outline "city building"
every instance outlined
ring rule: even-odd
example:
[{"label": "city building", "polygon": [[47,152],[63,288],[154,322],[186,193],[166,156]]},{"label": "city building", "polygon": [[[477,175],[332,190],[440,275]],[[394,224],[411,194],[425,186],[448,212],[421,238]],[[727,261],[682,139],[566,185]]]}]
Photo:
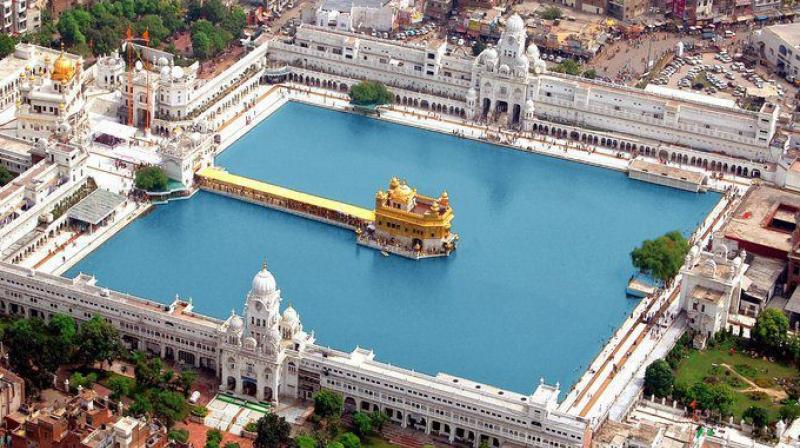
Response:
[{"label": "city building", "polygon": [[14,35],[24,34],[38,30],[41,26],[41,7],[36,0],[2,0],[3,20],[3,33]]},{"label": "city building", "polygon": [[654,92],[548,72],[535,44],[525,47],[527,35],[523,20],[516,14],[510,18],[497,47],[488,48],[475,58],[464,55],[447,55],[446,42],[429,42],[425,45],[404,44],[303,24],[291,41],[274,41],[269,44],[268,57],[275,71],[290,70],[292,80],[342,91],[364,78],[386,83],[395,96],[395,103],[479,121],[495,122],[509,127],[581,141],[659,159],[673,161],[735,175],[773,180],[784,149],[781,145],[772,146],[780,108],[767,101],[759,111],[749,111],[711,101],[705,95],[691,95],[670,89]]},{"label": "city building", "polygon": [[680,293],[681,309],[687,313],[688,324],[694,335],[693,345],[698,348],[704,348],[708,340],[718,332],[729,328],[728,322],[729,316],[738,314],[743,274],[748,269],[743,261],[744,253],[732,257],[725,244],[717,244],[712,252],[701,251],[699,247],[693,246],[686,258],[686,263],[681,271],[682,279]]},{"label": "city building", "polygon": [[397,12],[404,5],[388,0],[324,0],[316,10],[316,25],[324,27],[329,27],[345,31],[351,31],[365,29],[383,32],[391,32],[396,28]]},{"label": "city building", "polygon": [[274,401],[309,398],[322,388],[342,393],[347,410],[381,410],[399,425],[477,447],[483,441],[496,448],[507,444],[519,446],[583,447],[590,439],[589,421],[558,410],[559,385],[538,384],[529,396],[441,373],[431,376],[379,362],[372,351],[358,348],[348,353],[317,345],[314,336],[304,330],[297,312],[289,306],[280,314],[281,294],[274,277],[264,266],[255,276],[245,302],[244,316],[233,314],[224,321],[194,313],[189,302],[177,300],[170,305],[164,305],[96,286],[94,278],[83,275],[70,279],[0,262],[0,312],[18,316],[37,316],[47,319],[56,313],[68,314],[81,322],[98,313],[108,319],[131,348],[142,350],[216,372],[224,391],[247,398]]},{"label": "city building", "polygon": [[762,60],[778,74],[781,76],[800,76],[800,23],[790,23],[769,26],[755,32],[755,40],[758,47]]},{"label": "city building", "polygon": [[12,372],[4,368],[0,367],[0,420],[4,420],[8,416],[18,411],[21,405],[25,403],[25,384],[24,380]]},{"label": "city building", "polygon": [[633,20],[644,14],[649,6],[649,3],[643,0],[608,0],[606,7],[607,14],[620,20]]},{"label": "city building", "polygon": [[30,142],[57,137],[63,139],[69,136],[73,130],[82,125],[86,119],[85,106],[82,85],[82,58],[62,52],[53,60],[46,53],[41,61],[36,61],[25,68],[25,74],[21,75],[18,87],[20,96],[17,102],[16,119],[17,137]]}]

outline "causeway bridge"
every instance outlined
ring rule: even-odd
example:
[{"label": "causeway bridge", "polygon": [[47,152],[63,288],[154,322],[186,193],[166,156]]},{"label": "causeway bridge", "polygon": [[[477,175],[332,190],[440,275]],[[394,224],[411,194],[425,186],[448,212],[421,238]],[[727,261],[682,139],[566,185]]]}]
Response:
[{"label": "causeway bridge", "polygon": [[305,193],[245,177],[232,174],[219,167],[210,167],[200,170],[195,174],[198,186],[203,190],[249,202],[351,230],[362,229],[375,220],[374,211],[333,200]]}]

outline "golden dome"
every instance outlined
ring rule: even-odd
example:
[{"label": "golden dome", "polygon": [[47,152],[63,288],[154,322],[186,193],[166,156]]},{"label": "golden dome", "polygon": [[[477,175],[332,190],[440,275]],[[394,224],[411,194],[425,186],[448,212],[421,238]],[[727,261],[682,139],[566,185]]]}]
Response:
[{"label": "golden dome", "polygon": [[53,65],[53,69],[51,77],[54,81],[70,81],[74,77],[76,69],[75,68],[75,63],[66,56],[63,51],[62,52],[55,61]]},{"label": "golden dome", "polygon": [[397,177],[392,177],[389,186],[390,189],[393,189],[399,186],[400,184],[400,183]]},{"label": "golden dome", "polygon": [[391,189],[389,195],[392,200],[403,203],[407,204],[416,194],[416,190],[411,189],[407,184],[403,183],[395,188]]}]

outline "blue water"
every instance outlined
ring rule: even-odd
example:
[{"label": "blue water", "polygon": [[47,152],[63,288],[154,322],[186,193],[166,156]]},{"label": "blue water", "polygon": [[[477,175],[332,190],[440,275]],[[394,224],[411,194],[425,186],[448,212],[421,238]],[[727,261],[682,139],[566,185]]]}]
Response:
[{"label": "blue water", "polygon": [[348,351],[358,345],[375,349],[378,359],[429,373],[442,371],[526,393],[531,391],[541,375],[550,383],[573,384],[597,351],[636,303],[623,294],[632,269],[628,252],[642,241],[676,228],[688,234],[716,203],[719,195],[688,193],[627,179],[623,174],[304,105],[288,104],[221,155],[217,162],[231,172],[372,208],[374,193],[394,175],[406,178],[423,193],[435,195],[447,188],[455,213],[454,230],[462,235],[458,252],[449,258],[413,261],[356,246],[351,232],[209,193],[161,206],[133,223],[66,274],[71,277],[80,271],[95,273],[102,285],[168,303],[177,295],[193,298],[196,310],[223,318],[234,308],[241,311],[252,278],[265,256],[287,303],[292,303],[301,315],[306,331],[314,330],[320,343]]}]

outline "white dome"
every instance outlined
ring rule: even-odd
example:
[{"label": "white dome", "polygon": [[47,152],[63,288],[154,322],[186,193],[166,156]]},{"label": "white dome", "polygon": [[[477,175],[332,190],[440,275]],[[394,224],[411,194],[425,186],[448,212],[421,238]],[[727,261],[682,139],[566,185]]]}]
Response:
[{"label": "white dome", "polygon": [[246,349],[254,349],[257,347],[257,343],[256,339],[251,336],[248,336],[243,342],[243,344]]},{"label": "white dome", "polygon": [[292,326],[300,322],[299,316],[295,309],[290,305],[284,310],[282,319],[285,324],[289,326]]},{"label": "white dome", "polygon": [[265,296],[277,291],[276,282],[272,274],[266,269],[266,262],[263,266],[262,270],[257,273],[252,282],[251,293],[258,296]]},{"label": "white dome", "polygon": [[486,49],[480,54],[479,59],[487,62],[491,61],[493,62],[498,60],[498,55],[497,51],[493,48],[489,48],[487,49]]},{"label": "white dome", "polygon": [[535,44],[531,44],[527,47],[526,54],[530,61],[531,60],[538,60],[540,57],[540,52],[538,48]]},{"label": "white dome", "polygon": [[169,81],[170,77],[170,68],[168,67],[162,67],[160,71],[160,76],[163,81]]},{"label": "white dome", "polygon": [[182,78],[184,75],[184,71],[181,67],[177,66],[173,66],[175,67],[172,67],[172,75],[173,79],[177,80]]},{"label": "white dome", "polygon": [[522,19],[519,15],[515,13],[507,20],[506,27],[506,32],[511,33],[518,33],[525,30],[525,25]]},{"label": "white dome", "polygon": [[229,319],[229,330],[234,332],[238,332],[242,330],[243,326],[243,322],[241,318],[233,312],[230,318]]},{"label": "white dome", "polygon": [[165,57],[163,56],[158,59],[158,66],[159,66],[163,67],[168,65],[169,63],[168,59]]}]

